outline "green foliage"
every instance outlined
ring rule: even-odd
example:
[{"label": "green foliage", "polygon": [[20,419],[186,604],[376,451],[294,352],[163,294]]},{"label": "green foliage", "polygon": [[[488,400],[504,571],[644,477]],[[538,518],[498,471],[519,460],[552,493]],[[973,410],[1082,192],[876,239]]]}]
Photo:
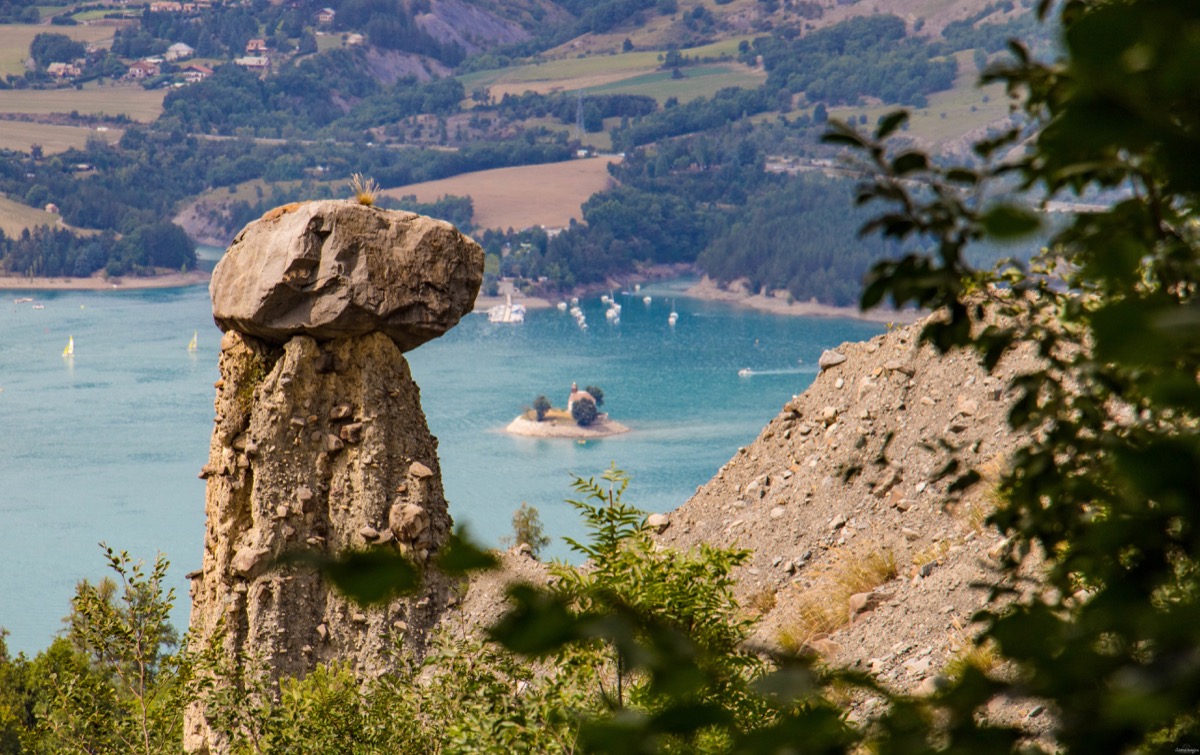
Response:
[{"label": "green foliage", "polygon": [[[822,302],[842,306],[853,305],[861,292],[862,281],[872,264],[894,252],[895,245],[873,238],[860,239],[853,231],[853,225],[867,222],[868,213],[848,207],[853,195],[851,181],[801,175],[788,178],[781,186],[755,193],[724,230],[712,240],[696,260],[711,277],[723,283],[745,278],[756,291],[765,286],[786,290],[797,300],[817,299]],[[803,233],[804,253],[797,254],[797,232]]]},{"label": "green foliage", "polygon": [[538,395],[533,401],[531,405],[535,413],[537,421],[543,421],[546,413],[552,406],[550,400],[544,395]]},{"label": "green foliage", "polygon": [[39,33],[33,39],[30,46],[30,55],[39,66],[44,68],[53,62],[69,63],[85,56],[86,49],[83,43],[78,42],[63,34],[53,33]]},{"label": "green foliage", "polygon": [[[727,752],[727,737],[707,729],[724,720],[760,730],[771,724],[773,712],[750,688],[763,666],[754,655],[741,649],[750,625],[732,600],[730,571],[747,553],[706,547],[687,554],[656,548],[643,528],[644,514],[622,501],[628,478],[614,467],[600,481],[576,479],[574,487],[585,498],[571,503],[582,513],[591,538],[571,545],[592,559],[591,568],[579,570],[560,563],[553,568],[559,580],[551,593],[516,587],[517,608],[496,631],[509,647],[443,631],[422,661],[398,647],[396,669],[371,681],[360,680],[343,667],[322,667],[301,680],[285,679],[274,696],[261,666],[244,657],[233,664],[220,653],[220,632],[196,659],[197,696],[206,702],[210,719],[239,753],[418,752],[479,753],[613,751],[606,743],[615,732],[631,731],[640,752],[653,740],[677,752]],[[522,648],[549,655],[549,664],[531,663],[508,648]],[[703,685],[687,693],[686,705],[672,705],[667,698],[698,679]],[[356,571],[390,573],[390,567],[359,562]],[[670,658],[651,662],[641,645]],[[694,633],[701,643],[694,646],[687,633]],[[533,610],[537,621],[523,620]]]},{"label": "green foliage", "polygon": [[596,407],[599,408],[603,406],[604,402],[604,390],[598,386],[592,385],[584,387],[584,391],[593,397]]},{"label": "green foliage", "polygon": [[46,690],[36,710],[39,723],[58,748],[87,753],[140,753],[150,755],[179,748],[182,734],[182,688],[190,669],[180,658],[165,652],[178,641],[168,618],[174,599],[173,589],[164,590],[168,563],[160,554],[149,572],[127,555],[102,545],[109,565],[119,580],[93,585],[86,581],[79,583],[65,641],[57,641],[36,663],[45,670]]},{"label": "green foliage", "polygon": [[850,19],[805,35],[793,38],[785,32],[756,39],[753,44],[754,51],[745,53],[743,58],[761,55],[768,74],[767,87],[805,93],[810,101],[834,104],[853,103],[866,96],[875,97],[889,103],[925,106],[927,95],[951,88],[957,73],[957,66],[953,58],[941,58],[938,46],[921,37],[906,37],[905,22],[897,16],[876,15]]},{"label": "green foliage", "polygon": [[552,543],[551,538],[546,535],[537,509],[524,501],[514,513],[512,519],[513,535],[505,540],[515,545],[525,545],[529,546],[531,554],[536,558],[544,547]]},{"label": "green foliage", "polygon": [[732,121],[770,109],[772,98],[765,89],[752,90],[730,87],[718,91],[710,98],[701,97],[684,104],[665,109],[641,119],[637,122],[613,130],[613,148],[628,152],[636,147],[652,143],[666,138],[720,127]]},{"label": "green foliage", "polygon": [[474,229],[473,219],[474,209],[472,197],[445,195],[432,202],[426,203],[418,202],[414,195],[407,195],[397,199],[387,196],[379,197],[376,205],[388,209],[400,209],[444,220],[450,223],[464,233],[471,233]]},{"label": "green foliage", "polygon": [[334,588],[365,605],[384,603],[400,596],[414,593],[420,587],[420,576],[418,567],[392,547],[377,547],[359,551],[350,550],[332,557],[317,551],[292,551],[280,557],[279,566],[301,565],[313,568],[321,573]]},{"label": "green foliage", "polygon": [[575,422],[580,426],[585,427],[593,423],[597,419],[598,414],[595,402],[585,397],[581,397],[572,402],[571,415]]},{"label": "green foliage", "polygon": [[590,537],[586,542],[567,540],[576,552],[589,559],[589,569],[556,565],[557,581],[550,592],[520,586],[510,591],[514,607],[492,631],[493,638],[517,652],[557,658],[580,649],[598,650],[612,658],[610,669],[596,678],[604,708],[585,717],[579,733],[584,752],[777,752],[788,743],[802,742],[813,751],[835,751],[855,740],[832,707],[814,691],[815,675],[801,664],[769,673],[759,657],[743,648],[752,622],[742,617],[732,596],[731,570],[747,558],[748,552],[704,546],[687,554],[657,547],[643,526],[645,514],[623,501],[629,478],[613,466],[600,480],[576,478],[573,486],[583,499],[567,501],[582,514]]},{"label": "green foliage", "polygon": [[[1007,419],[1024,440],[1000,486],[1006,502],[990,520],[1013,538],[1007,576],[1015,582],[1021,557],[1035,548],[1049,555],[1048,590],[1037,598],[979,616],[986,626],[979,642],[993,641],[1001,657],[1023,669],[1017,682],[965,674],[937,703],[958,722],[946,732],[948,746],[963,752],[1000,733],[1012,740],[1018,731],[983,728],[974,714],[992,699],[1018,691],[1050,702],[1058,715],[1057,745],[1068,752],[1182,749],[1197,739],[1200,668],[1190,660],[1200,642],[1200,540],[1194,503],[1200,450],[1199,332],[1195,315],[1200,249],[1194,218],[1200,192],[1196,169],[1200,112],[1194,103],[1200,75],[1188,61],[1200,53],[1200,42],[1186,31],[1200,22],[1200,7],[1183,0],[1122,2],[1071,3],[1062,7],[1065,55],[1061,63],[1041,64],[1015,43],[1009,63],[992,69],[986,78],[1004,82],[1032,127],[1029,132],[1013,130],[975,145],[983,165],[921,165],[889,151],[884,128],[873,138],[842,129],[833,136],[866,156],[875,166],[875,178],[861,189],[860,201],[884,200],[895,207],[870,227],[899,239],[924,235],[936,241],[936,255],[913,255],[876,267],[862,301],[868,307],[885,298],[944,309],[948,316],[926,328],[923,337],[943,348],[974,347],[990,369],[1009,350],[1034,343],[1043,364],[1011,381],[1018,397]],[[965,248],[981,239],[1026,232],[1035,217],[1018,203],[1087,195],[1118,187],[1122,190],[1104,210],[1081,213],[1055,232],[1033,268],[1007,265],[992,273],[977,272],[964,259]],[[991,204],[973,201],[1011,176],[1026,195]]]}]

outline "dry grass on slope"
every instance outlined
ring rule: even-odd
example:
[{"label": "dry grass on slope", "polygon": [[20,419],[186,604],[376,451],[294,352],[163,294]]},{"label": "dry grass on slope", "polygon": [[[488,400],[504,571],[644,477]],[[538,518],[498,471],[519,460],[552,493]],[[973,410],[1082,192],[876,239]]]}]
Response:
[{"label": "dry grass on slope", "polygon": [[[762,615],[753,641],[761,646],[792,649],[817,643],[831,663],[876,665],[901,688],[914,687],[952,655],[951,638],[984,603],[988,592],[972,585],[997,578],[989,553],[1002,538],[982,525],[996,501],[988,491],[1017,441],[1007,429],[1008,378],[1035,365],[1031,353],[1008,358],[992,376],[982,371],[972,353],[941,355],[917,343],[921,323],[885,332],[866,343],[844,344],[837,349],[847,360],[820,373],[806,391],[792,399],[751,445],[746,446],[670,518],[670,527],[660,536],[667,544],[685,548],[700,542],[749,548],[754,555],[738,572],[738,597],[745,605],[753,598]],[[944,444],[956,448],[965,463],[982,468],[993,482],[977,486],[974,497],[954,499],[946,493],[951,479],[938,476],[948,457]],[[871,576],[856,581],[855,571]],[[851,595],[865,604],[851,606]]]}]

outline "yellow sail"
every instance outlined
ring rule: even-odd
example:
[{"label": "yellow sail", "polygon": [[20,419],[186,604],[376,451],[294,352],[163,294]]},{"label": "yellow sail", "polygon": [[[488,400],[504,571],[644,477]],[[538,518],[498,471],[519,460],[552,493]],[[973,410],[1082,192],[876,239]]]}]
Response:
[{"label": "yellow sail", "polygon": [[198,348],[198,331],[194,331],[193,336],[188,345],[187,350],[190,352],[196,351]]},{"label": "yellow sail", "polygon": [[73,336],[69,336],[69,340],[67,344],[62,353],[63,357],[73,356],[74,352],[74,347]]}]

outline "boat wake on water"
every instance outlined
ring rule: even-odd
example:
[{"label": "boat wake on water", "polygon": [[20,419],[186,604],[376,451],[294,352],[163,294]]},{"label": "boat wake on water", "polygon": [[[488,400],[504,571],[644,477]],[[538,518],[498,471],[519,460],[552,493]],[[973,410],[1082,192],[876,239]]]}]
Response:
[{"label": "boat wake on water", "polygon": [[815,374],[819,369],[815,366],[811,367],[805,367],[778,369],[754,370],[745,367],[737,372],[740,377],[780,375],[811,374]]}]

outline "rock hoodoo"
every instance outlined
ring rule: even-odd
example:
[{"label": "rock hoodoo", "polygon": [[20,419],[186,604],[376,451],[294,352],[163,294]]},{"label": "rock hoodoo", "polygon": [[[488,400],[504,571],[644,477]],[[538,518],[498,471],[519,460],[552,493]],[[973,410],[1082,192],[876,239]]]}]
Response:
[{"label": "rock hoodoo", "polygon": [[[346,202],[324,201],[281,208],[246,226],[213,274],[214,318],[224,331],[209,461],[204,467],[207,524],[202,569],[193,575],[191,627],[199,644],[220,640],[222,653],[235,665],[245,656],[262,663],[274,678],[304,674],[320,663],[342,660],[369,674],[386,668],[386,654],[400,641],[419,652],[425,634],[451,599],[447,583],[430,573],[422,594],[371,608],[358,607],[331,591],[319,575],[305,570],[270,568],[275,558],[288,550],[311,549],[331,553],[374,545],[395,548],[423,562],[445,542],[451,522],[443,492],[435,439],[430,433],[403,352],[443,333],[472,307],[482,277],[483,255],[479,246],[446,223],[402,212],[384,211]],[[202,709],[189,709],[184,744],[189,752],[221,752],[228,748],[209,728]]]}]

